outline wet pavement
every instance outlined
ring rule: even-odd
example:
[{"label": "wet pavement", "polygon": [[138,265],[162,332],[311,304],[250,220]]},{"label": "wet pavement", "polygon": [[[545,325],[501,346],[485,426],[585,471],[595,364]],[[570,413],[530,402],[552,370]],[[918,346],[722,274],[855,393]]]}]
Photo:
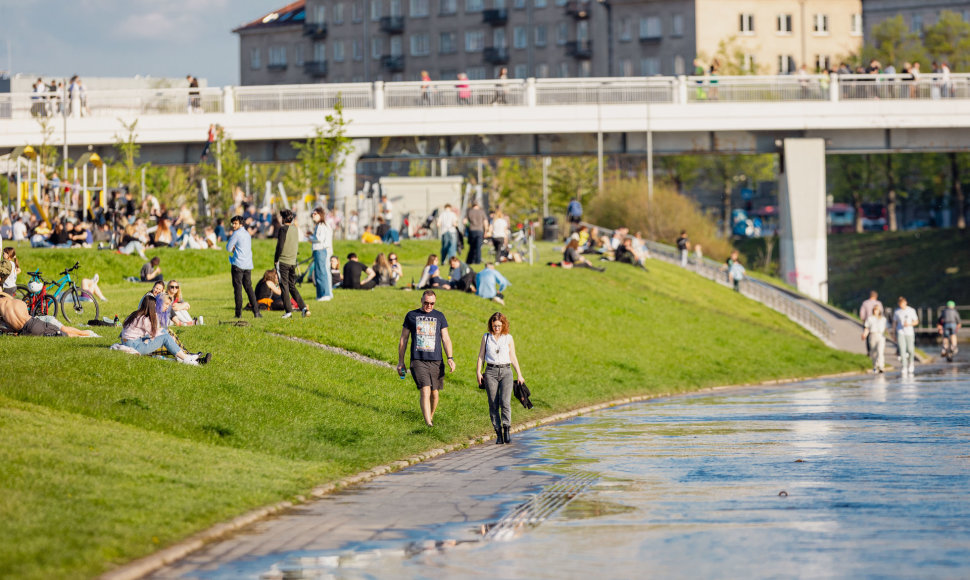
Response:
[{"label": "wet pavement", "polygon": [[601,411],[518,435],[511,446],[484,445],[423,463],[270,519],[155,574],[155,578],[526,578],[633,577],[970,578],[970,366],[921,367],[913,379],[895,375],[812,381],[779,387],[738,389],[638,403]]}]

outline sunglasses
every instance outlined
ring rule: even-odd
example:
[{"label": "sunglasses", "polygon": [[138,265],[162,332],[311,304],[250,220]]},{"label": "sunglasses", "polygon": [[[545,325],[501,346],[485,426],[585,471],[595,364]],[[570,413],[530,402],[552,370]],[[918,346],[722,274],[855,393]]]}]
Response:
[{"label": "sunglasses", "polygon": [[435,302],[422,301],[422,305],[429,306],[433,306],[437,303]]},{"label": "sunglasses", "polygon": [[179,289],[180,287],[176,285],[175,286],[171,285],[167,287],[170,289]]}]

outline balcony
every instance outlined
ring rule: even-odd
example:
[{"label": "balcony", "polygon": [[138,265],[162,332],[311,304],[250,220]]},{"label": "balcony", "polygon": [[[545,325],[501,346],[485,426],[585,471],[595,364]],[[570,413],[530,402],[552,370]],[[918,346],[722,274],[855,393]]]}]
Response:
[{"label": "balcony", "polygon": [[495,26],[501,26],[506,24],[508,20],[508,13],[507,9],[489,9],[483,11],[483,22]]},{"label": "balcony", "polygon": [[488,63],[498,65],[507,64],[509,61],[509,53],[507,47],[486,47],[483,52],[484,60]]},{"label": "balcony", "polygon": [[588,60],[592,58],[592,50],[591,41],[586,40],[584,41],[571,41],[566,43],[565,48],[566,56],[572,57],[578,60]]},{"label": "balcony", "polygon": [[327,38],[327,24],[324,22],[305,22],[303,26],[303,35],[311,38],[314,40],[319,40]]},{"label": "balcony", "polygon": [[591,14],[591,3],[587,0],[568,0],[565,6],[565,11],[566,15],[570,16],[577,20],[584,20],[589,18]]},{"label": "balcony", "polygon": [[381,17],[379,22],[380,30],[385,33],[390,34],[399,34],[404,31],[405,23],[403,16],[387,16],[385,17]]},{"label": "balcony", "polygon": [[661,42],[663,38],[661,33],[649,33],[648,34],[640,36],[639,39],[640,44],[657,44]]},{"label": "balcony", "polygon": [[383,56],[381,59],[381,65],[386,71],[394,73],[399,72],[403,72],[405,68],[405,59],[403,55],[398,55],[396,56]]},{"label": "balcony", "polygon": [[315,78],[327,77],[327,61],[304,61],[304,73],[309,76]]},{"label": "balcony", "polygon": [[287,63],[283,62],[284,63],[269,63],[266,68],[271,71],[285,71],[287,68]]}]

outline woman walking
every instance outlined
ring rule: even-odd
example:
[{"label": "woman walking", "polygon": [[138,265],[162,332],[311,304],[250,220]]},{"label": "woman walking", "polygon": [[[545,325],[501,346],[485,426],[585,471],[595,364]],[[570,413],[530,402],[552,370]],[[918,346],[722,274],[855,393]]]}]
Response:
[{"label": "woman walking", "polygon": [[862,340],[867,342],[869,349],[869,355],[873,363],[873,373],[884,373],[885,333],[887,329],[887,321],[883,314],[881,305],[878,302],[873,308],[871,313],[866,319],[862,336]]},{"label": "woman walking", "polygon": [[478,357],[476,372],[479,385],[484,385],[487,392],[490,418],[497,437],[496,444],[510,443],[511,411],[511,400],[513,388],[513,367],[520,383],[525,381],[516,356],[514,341],[509,331],[509,322],[502,313],[496,312],[488,320],[488,331],[483,336]]}]

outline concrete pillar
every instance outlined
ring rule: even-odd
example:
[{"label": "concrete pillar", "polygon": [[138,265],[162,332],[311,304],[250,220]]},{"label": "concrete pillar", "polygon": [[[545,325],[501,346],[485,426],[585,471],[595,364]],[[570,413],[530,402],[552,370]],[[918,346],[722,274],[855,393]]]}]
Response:
[{"label": "concrete pillar", "polygon": [[530,77],[526,79],[526,105],[531,108],[536,106],[537,102],[536,85],[535,78]]},{"label": "concrete pillar", "polygon": [[827,276],[825,145],[823,139],[790,138],[784,140],[782,160],[782,171],[779,176],[779,192],[780,236],[779,245],[782,278],[802,293],[824,302],[828,300]]},{"label": "concrete pillar", "polygon": [[344,200],[352,200],[356,195],[356,166],[359,159],[362,155],[369,153],[370,143],[370,139],[355,139],[351,141],[352,150],[345,156],[343,166],[336,176],[335,183],[335,207],[339,208],[343,207]]},{"label": "concrete pillar", "polygon": [[840,90],[839,87],[839,78],[837,74],[834,73],[830,75],[829,94],[829,100],[833,102],[839,101]]},{"label": "concrete pillar", "polygon": [[677,77],[675,104],[685,104],[688,102],[687,91],[687,79],[685,75],[681,75]]},{"label": "concrete pillar", "polygon": [[383,81],[375,81],[373,84],[373,106],[374,110],[384,110],[385,106],[385,90]]},{"label": "concrete pillar", "polygon": [[223,109],[223,113],[230,114],[235,113],[235,104],[233,87],[229,86],[225,86],[222,93]]}]

